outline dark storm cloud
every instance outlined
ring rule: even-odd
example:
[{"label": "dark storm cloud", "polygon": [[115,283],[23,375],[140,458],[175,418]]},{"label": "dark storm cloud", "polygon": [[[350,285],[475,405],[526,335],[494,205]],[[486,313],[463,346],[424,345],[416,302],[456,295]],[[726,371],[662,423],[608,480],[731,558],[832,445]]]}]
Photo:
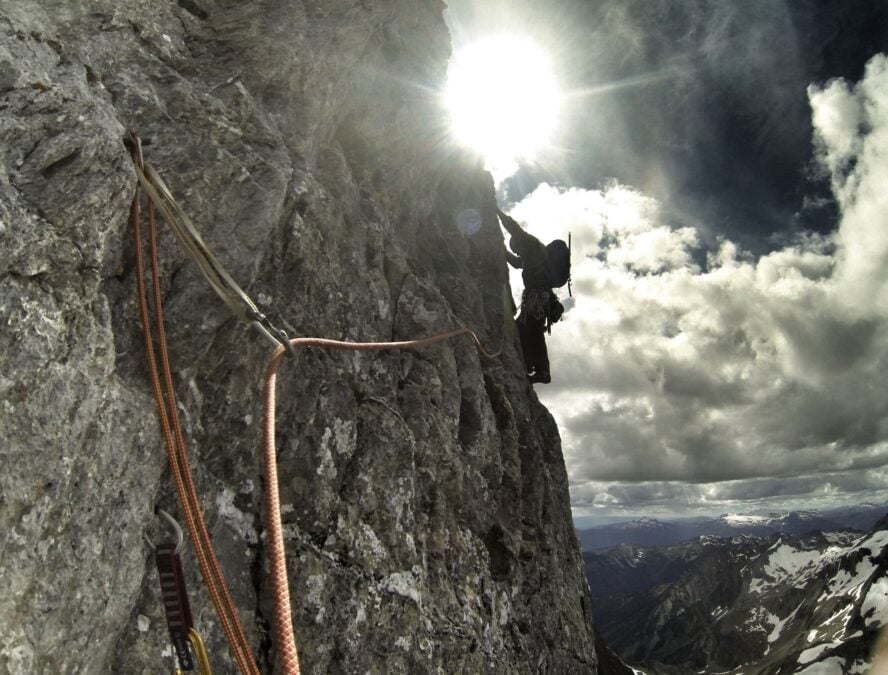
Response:
[{"label": "dark storm cloud", "polygon": [[635,187],[663,203],[666,222],[695,227],[708,246],[724,235],[750,250],[761,251],[779,247],[788,231],[832,230],[836,213],[826,182],[812,180],[812,128],[806,92],[807,85],[838,77],[860,79],[865,61],[884,47],[888,26],[888,4],[869,0],[748,0],[740,3],[733,0],[544,0],[540,2],[450,0],[456,44],[491,31],[514,30],[530,33],[552,51],[569,98],[556,149],[535,167],[526,167],[506,185],[506,193],[517,200],[542,181],[568,186],[595,188],[610,177]]},{"label": "dark storm cloud", "polygon": [[770,2],[635,2],[602,4],[592,41],[598,44],[589,72],[600,84],[641,81],[646,73],[662,75],[643,84],[597,93],[595,85],[590,96],[578,99],[574,124],[564,126],[569,134],[590,118],[577,147],[586,157],[574,173],[574,180],[592,186],[603,177],[616,176],[660,200],[670,208],[670,219],[697,227],[705,236],[728,234],[737,239],[738,223],[762,233],[787,226],[785,216],[798,208],[798,196],[791,196],[811,145],[804,90],[811,78],[805,76],[804,61],[786,3]]},{"label": "dark storm cloud", "polygon": [[612,514],[644,512],[648,513],[683,514],[723,513],[736,509],[751,510],[761,508],[772,508],[777,498],[781,504],[789,504],[797,508],[806,508],[839,495],[852,499],[857,496],[857,502],[886,497],[886,476],[884,471],[850,472],[761,479],[753,481],[739,480],[701,486],[690,486],[684,483],[671,482],[595,484],[592,489],[584,490],[585,486],[572,487],[574,505],[589,513],[606,509]]}]

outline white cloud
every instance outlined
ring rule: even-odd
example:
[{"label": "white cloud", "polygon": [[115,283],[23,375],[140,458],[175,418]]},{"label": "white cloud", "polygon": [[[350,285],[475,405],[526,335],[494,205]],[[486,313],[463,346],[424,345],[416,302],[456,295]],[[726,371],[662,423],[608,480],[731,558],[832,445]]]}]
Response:
[{"label": "white cloud", "polygon": [[834,290],[844,303],[859,313],[885,315],[888,311],[888,230],[885,223],[888,212],[888,68],[888,57],[881,55],[872,59],[867,66],[864,79],[853,88],[841,81],[835,81],[823,88],[812,87],[809,91],[821,160],[831,173],[833,189],[842,211],[842,221],[838,236],[839,247],[837,272]]},{"label": "white cloud", "polygon": [[619,266],[643,273],[655,273],[682,267],[695,267],[690,251],[698,242],[696,231],[688,227],[675,230],[660,226],[621,238],[618,245],[611,248],[607,254],[608,265]]},{"label": "white cloud", "polygon": [[834,80],[822,88],[812,85],[808,90],[813,112],[813,122],[818,134],[821,161],[834,177],[844,174],[848,166],[860,153],[862,139],[859,134],[863,113],[861,103],[844,80]]},{"label": "white cloud", "polygon": [[572,231],[575,303],[549,339],[554,382],[538,392],[559,420],[575,503],[592,505],[710,503],[720,500],[783,498],[790,493],[811,495],[848,492],[873,486],[871,476],[883,478],[888,461],[888,395],[881,381],[888,370],[888,119],[888,59],[879,56],[870,62],[864,80],[854,87],[838,81],[809,91],[820,156],[831,177],[842,217],[834,237],[808,236],[756,260],[729,241],[709,255],[705,270],[694,263],[698,240],[693,228],[674,229],[661,222],[657,202],[630,188],[613,184],[600,190],[560,189],[544,184],[513,209],[513,215],[544,241]]}]

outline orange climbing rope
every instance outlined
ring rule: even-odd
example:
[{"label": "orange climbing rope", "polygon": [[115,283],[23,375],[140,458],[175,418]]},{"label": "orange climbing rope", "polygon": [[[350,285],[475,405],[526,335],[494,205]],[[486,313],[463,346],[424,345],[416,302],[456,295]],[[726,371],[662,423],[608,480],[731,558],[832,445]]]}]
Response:
[{"label": "orange climbing rope", "polygon": [[[263,433],[263,467],[265,483],[265,504],[267,537],[266,542],[274,599],[275,639],[279,652],[282,672],[288,675],[297,675],[300,671],[293,627],[289,588],[280,511],[275,432],[276,386],[277,370],[287,350],[282,344],[275,351],[269,360],[265,371]],[[290,339],[289,344],[292,348],[303,347],[323,347],[341,350],[379,350],[417,348],[434,344],[462,335],[472,336],[482,354],[490,358],[495,358],[499,355],[485,352],[476,333],[465,327],[422,339],[390,342],[351,342],[309,337]]]},{"label": "orange climbing rope", "polygon": [[[163,392],[155,354],[144,279],[144,266],[141,241],[141,229],[140,194],[137,186],[131,209],[131,221],[134,229],[137,291],[150,377],[171,471],[185,520],[191,537],[199,567],[235,660],[242,673],[258,675],[259,671],[254,659],[220,568],[208,533],[191,472],[178,413],[168,356],[167,342],[165,335],[156,240],[156,225],[153,202],[149,202],[149,236],[151,244],[151,261],[156,324],[166,397]],[[142,166],[141,145],[134,135],[130,151],[137,166]]]},{"label": "orange climbing rope", "polygon": [[258,669],[218,563],[206,526],[193,480],[177,410],[164,326],[156,241],[155,202],[168,221],[177,221],[174,230],[209,282],[237,317],[253,326],[277,345],[265,370],[263,438],[263,470],[265,481],[265,509],[268,555],[274,603],[275,637],[282,674],[299,675],[300,669],[294,633],[280,507],[275,440],[276,374],[284,355],[298,347],[321,347],[342,350],[386,350],[424,347],[463,335],[472,337],[481,353],[490,359],[500,355],[485,351],[477,335],[466,326],[422,339],[386,342],[351,342],[312,337],[289,339],[272,325],[208,250],[155,171],[143,162],[138,136],[132,133],[130,149],[139,179],[149,198],[149,218],[153,288],[158,341],[166,395],[165,399],[155,356],[145,288],[141,235],[140,193],[137,186],[130,217],[134,228],[138,296],[150,375],[159,417],[174,481],[201,572],[235,659],[242,673],[259,675]]}]

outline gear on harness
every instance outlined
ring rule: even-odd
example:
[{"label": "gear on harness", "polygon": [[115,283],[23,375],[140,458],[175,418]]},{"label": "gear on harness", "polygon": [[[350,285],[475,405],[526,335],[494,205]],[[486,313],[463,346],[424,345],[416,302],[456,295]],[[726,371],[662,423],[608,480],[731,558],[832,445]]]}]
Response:
[{"label": "gear on harness", "polygon": [[213,675],[202,639],[194,626],[180,555],[184,542],[183,532],[177,521],[164,510],[156,509],[156,513],[170,524],[177,536],[175,542],[165,541],[155,546],[148,542],[152,546],[161,589],[161,594],[171,640],[178,665],[177,673],[196,670],[202,675]]}]

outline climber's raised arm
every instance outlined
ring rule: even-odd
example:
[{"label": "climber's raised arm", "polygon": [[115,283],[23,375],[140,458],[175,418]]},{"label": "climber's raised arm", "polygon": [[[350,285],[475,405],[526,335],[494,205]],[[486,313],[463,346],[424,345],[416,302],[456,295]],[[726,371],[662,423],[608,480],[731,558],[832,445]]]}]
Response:
[{"label": "climber's raised arm", "polygon": [[523,233],[523,231],[519,224],[512,218],[506,214],[497,206],[497,213],[505,229],[513,236],[519,233]]}]

